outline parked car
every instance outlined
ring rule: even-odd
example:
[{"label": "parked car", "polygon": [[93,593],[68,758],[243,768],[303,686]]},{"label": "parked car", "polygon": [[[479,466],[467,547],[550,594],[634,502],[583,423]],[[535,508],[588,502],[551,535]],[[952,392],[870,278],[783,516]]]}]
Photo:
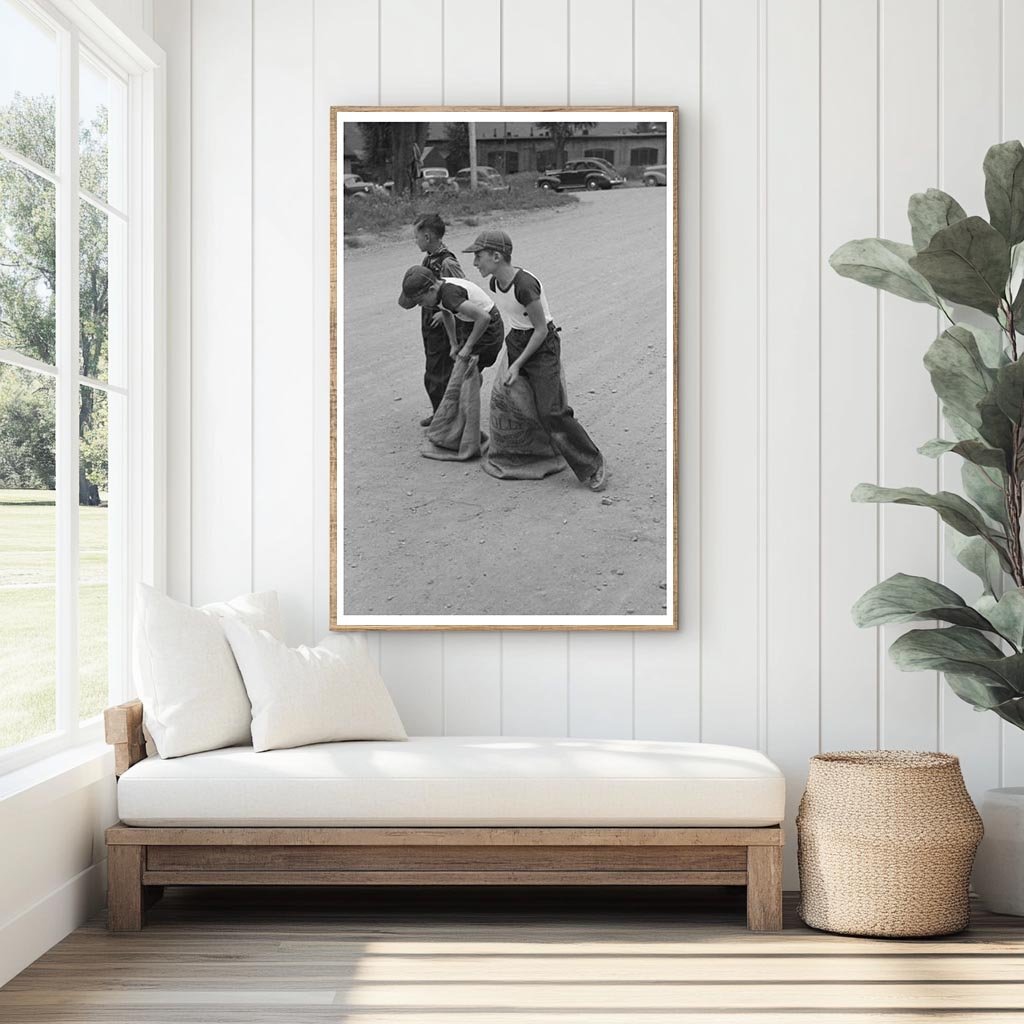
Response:
[{"label": "parked car", "polygon": [[420,187],[422,192],[426,194],[437,193],[455,193],[459,191],[459,185],[450,175],[447,169],[442,167],[424,167],[420,174]]},{"label": "parked car", "polygon": [[[494,167],[477,165],[477,189],[485,191],[510,191],[511,186],[505,182],[501,174]],[[471,180],[471,169],[467,167],[459,170],[453,179],[458,185],[460,189],[469,189]]]},{"label": "parked car", "polygon": [[652,165],[644,168],[642,176],[644,185],[650,187],[667,185],[667,165],[664,164],[660,165]]},{"label": "parked car", "polygon": [[536,180],[536,187],[544,189],[558,191],[573,188],[585,188],[589,190],[608,189],[624,184],[624,178],[609,162],[599,158],[586,158],[567,162],[562,170],[544,173]]},{"label": "parked car", "polygon": [[357,174],[345,174],[342,180],[343,193],[346,198],[353,197],[362,197],[377,194],[382,194],[385,190],[380,186],[372,182],[365,181]]},{"label": "parked car", "polygon": [[[458,193],[459,185],[450,175],[446,168],[432,167],[422,168],[419,178],[421,191],[425,193]],[[395,186],[393,180],[388,180],[383,183],[383,189],[390,194]]]}]

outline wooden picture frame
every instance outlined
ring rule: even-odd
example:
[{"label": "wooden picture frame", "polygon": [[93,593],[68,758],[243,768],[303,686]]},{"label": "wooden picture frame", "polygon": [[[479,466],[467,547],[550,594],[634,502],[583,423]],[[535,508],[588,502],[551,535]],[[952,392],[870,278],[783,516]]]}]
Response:
[{"label": "wooden picture frame", "polygon": [[[330,109],[330,602],[332,630],[673,630],[678,628],[678,532],[679,116],[677,107],[338,107]],[[528,353],[519,381],[508,383],[509,344],[501,346],[501,360],[482,371],[479,434],[472,419],[474,370],[467,370],[461,392],[454,376],[435,419],[458,407],[451,421],[484,452],[442,451],[419,421],[440,393],[424,394],[432,360],[426,314],[398,305],[405,272],[426,258],[411,223],[416,215],[437,212],[447,227],[442,241],[461,263],[463,278],[489,298],[496,282],[463,253],[482,231],[503,231],[514,247],[510,263],[540,280],[558,335],[540,342],[556,352],[572,418],[590,431],[610,471],[607,489],[593,494],[579,465],[540,479],[497,479],[509,437],[513,451],[523,433],[504,413],[504,397],[539,377],[541,360]],[[473,129],[477,166],[485,168],[488,189],[472,188],[470,172],[453,169],[468,148],[458,128]],[[403,201],[396,194],[409,178],[430,179],[417,197]],[[532,439],[552,437],[534,411]],[[505,334],[517,314],[503,308]],[[463,293],[484,304],[475,288],[464,285]],[[413,163],[403,159],[414,135]]]}]

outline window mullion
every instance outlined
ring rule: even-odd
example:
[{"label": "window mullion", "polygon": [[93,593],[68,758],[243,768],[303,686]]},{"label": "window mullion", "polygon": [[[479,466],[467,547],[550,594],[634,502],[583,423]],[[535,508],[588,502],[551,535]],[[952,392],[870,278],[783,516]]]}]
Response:
[{"label": "window mullion", "polygon": [[78,40],[76,30],[60,31],[60,91],[57,121],[57,162],[59,182],[57,193],[57,547],[58,612],[57,617],[57,730],[69,734],[77,733],[79,716],[78,586],[79,547],[78,528],[79,480],[79,358],[79,247]]}]

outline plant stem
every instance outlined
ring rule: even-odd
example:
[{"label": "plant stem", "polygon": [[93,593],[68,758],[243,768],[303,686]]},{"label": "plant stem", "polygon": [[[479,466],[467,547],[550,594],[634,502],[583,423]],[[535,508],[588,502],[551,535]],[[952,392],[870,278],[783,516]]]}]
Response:
[{"label": "plant stem", "polygon": [[[1018,415],[1012,431],[1012,449],[1005,490],[1004,501],[1007,518],[1007,541],[1015,585],[1019,588],[1024,587],[1024,561],[1021,550],[1020,526],[1022,506],[1021,482],[1018,471],[1018,454],[1021,450],[1022,437],[1021,420],[1024,416],[1024,408]],[[1014,363],[1018,359],[1013,311],[1011,306],[1007,305],[1007,331]]]}]

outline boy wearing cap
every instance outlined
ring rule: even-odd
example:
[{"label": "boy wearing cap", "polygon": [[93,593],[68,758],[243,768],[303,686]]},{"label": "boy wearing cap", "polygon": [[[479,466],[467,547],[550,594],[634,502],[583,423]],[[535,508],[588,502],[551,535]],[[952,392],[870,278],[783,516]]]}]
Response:
[{"label": "boy wearing cap", "polygon": [[540,423],[549,435],[552,446],[559,452],[579,479],[595,491],[603,491],[608,481],[604,457],[568,405],[562,382],[559,329],[553,322],[542,284],[533,274],[511,264],[512,240],[503,230],[489,230],[480,233],[472,245],[463,251],[474,253],[474,266],[488,282],[488,291],[509,329],[506,339],[510,368],[503,384],[510,387],[520,376],[530,386]]},{"label": "boy wearing cap", "polygon": [[[434,310],[423,307],[421,311],[421,329],[425,358],[424,386],[435,412],[444,394],[454,365],[445,325],[435,314]],[[431,270],[435,277],[463,278],[464,274],[457,256],[446,247],[443,240],[447,224],[437,213],[419,215],[413,223],[414,238],[419,249],[425,254],[421,266]],[[408,301],[403,293],[398,300],[403,309],[411,309],[417,303]],[[432,420],[432,415],[421,421],[421,426],[428,426]]]},{"label": "boy wearing cap", "polygon": [[[426,266],[408,268],[403,278],[402,291],[403,304],[420,305],[424,312],[438,310],[448,339],[450,360],[468,359],[473,355],[478,356],[478,368],[481,372],[497,360],[504,338],[504,324],[496,303],[477,285],[461,277],[438,277]],[[457,328],[458,323],[472,325],[468,336],[460,345]]]}]

